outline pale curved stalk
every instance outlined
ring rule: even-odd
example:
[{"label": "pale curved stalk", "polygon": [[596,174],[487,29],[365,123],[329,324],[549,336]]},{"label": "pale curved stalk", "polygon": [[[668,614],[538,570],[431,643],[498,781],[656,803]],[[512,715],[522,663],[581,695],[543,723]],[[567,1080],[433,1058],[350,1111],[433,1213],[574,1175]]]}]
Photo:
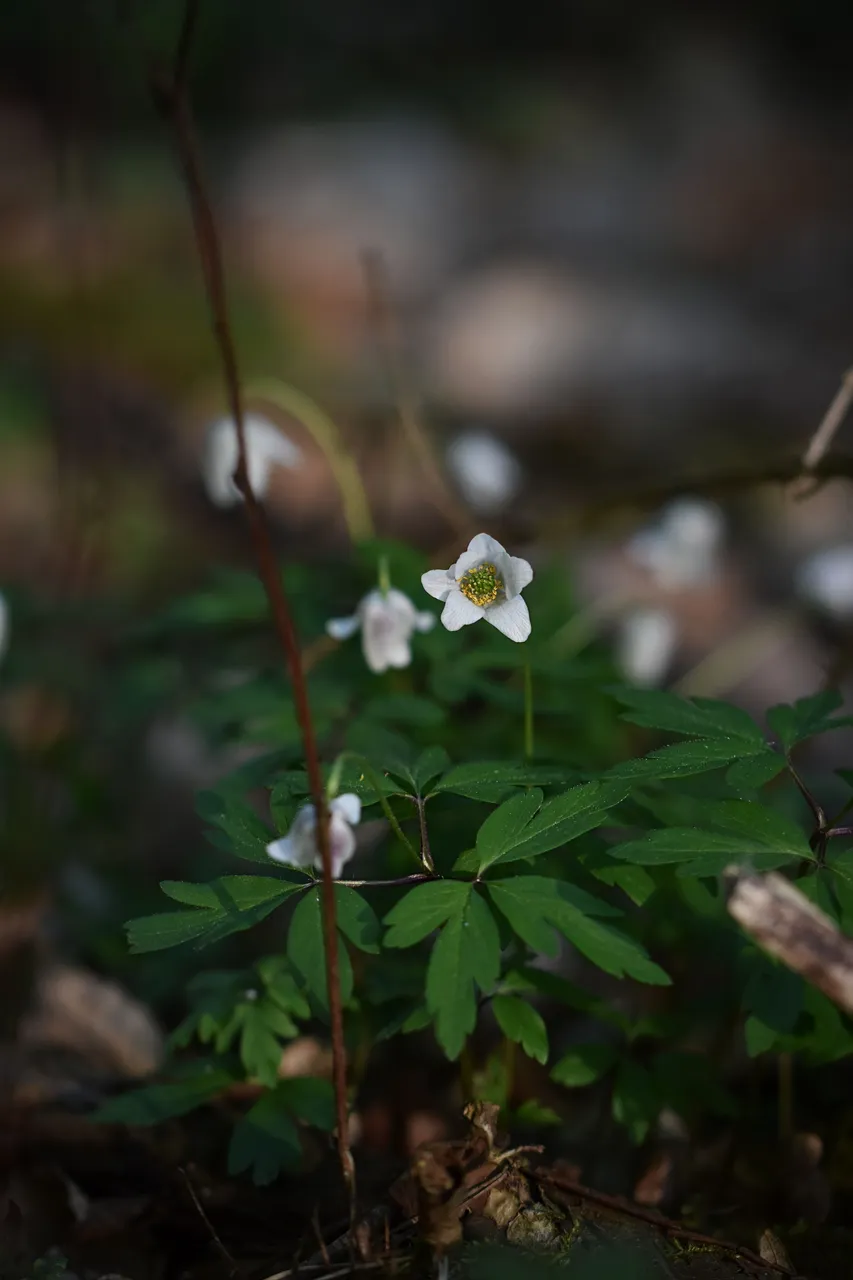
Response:
[{"label": "pale curved stalk", "polygon": [[325,456],[341,495],[344,516],[351,539],[355,544],[374,537],[374,526],[366,491],[360,473],[333,420],[310,396],[280,379],[265,377],[246,386],[246,398],[262,399],[280,409],[303,425]]}]

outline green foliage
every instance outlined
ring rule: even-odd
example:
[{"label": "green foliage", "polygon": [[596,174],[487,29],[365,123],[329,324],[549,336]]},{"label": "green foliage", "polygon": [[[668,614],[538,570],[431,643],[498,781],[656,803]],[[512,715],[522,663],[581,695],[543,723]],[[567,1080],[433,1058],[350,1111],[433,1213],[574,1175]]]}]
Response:
[{"label": "green foliage", "polygon": [[[311,655],[309,690],[326,786],[359,795],[364,811],[356,856],[335,888],[339,977],[351,1064],[363,1065],[374,1046],[404,1035],[429,1035],[452,1061],[489,1035],[497,1039],[474,1074],[481,1092],[508,1107],[507,1040],[547,1068],[556,1087],[598,1090],[616,1123],[641,1142],[666,1106],[692,1121],[730,1108],[716,1055],[687,1050],[723,1042],[722,1029],[736,1025],[749,1055],[791,1053],[804,1065],[831,1062],[853,1051],[851,1023],[820,994],[757,951],[729,919],[719,878],[731,863],[780,870],[846,930],[853,933],[853,853],[841,837],[829,841],[825,865],[818,866],[809,813],[791,773],[790,753],[807,777],[809,739],[851,725],[835,692],[769,710],[766,730],[742,709],[723,701],[613,684],[614,666],[601,645],[572,650],[564,631],[576,621],[564,571],[538,573],[526,594],[534,620],[532,638],[520,646],[484,626],[412,636],[412,667],[375,676],[366,669],[358,639],[328,648],[320,638],[327,616],[350,611],[376,581],[376,554],[388,556],[393,583],[428,608],[418,582],[425,558],[409,548],[384,543],[358,546],[352,563],[290,566],[285,571],[301,641]],[[102,712],[107,744],[122,725],[138,739],[148,717],[178,708],[216,761],[237,760],[233,768],[208,768],[196,805],[204,838],[187,851],[186,880],[162,882],[172,909],[159,911],[142,890],[127,934],[131,950],[170,997],[195,967],[195,949],[213,947],[213,968],[188,982],[186,1016],[173,1033],[163,1078],[106,1105],[101,1118],[146,1125],[203,1105],[234,1083],[250,1081],[257,1100],[234,1125],[228,1167],[267,1182],[300,1163],[305,1124],[326,1131],[332,1124],[329,1086],[322,1081],[278,1079],[282,1050],[308,1026],[329,1019],[322,896],[316,873],[279,866],[265,850],[311,799],[292,694],[268,630],[264,597],[251,575],[224,573],[129,632],[128,658]],[[12,783],[11,798],[21,808],[14,839],[38,843],[39,790],[24,808],[25,788]],[[850,781],[841,770],[818,797],[828,814],[849,809]],[[524,760],[524,664],[530,664],[536,749]],[[509,1121],[554,1124],[555,1115],[530,1098]],[[70,811],[79,818],[93,802],[94,783],[75,778]],[[708,972],[698,1001],[686,977]],[[538,968],[541,956],[558,957],[559,973]],[[24,652],[12,677],[31,679]]]}]

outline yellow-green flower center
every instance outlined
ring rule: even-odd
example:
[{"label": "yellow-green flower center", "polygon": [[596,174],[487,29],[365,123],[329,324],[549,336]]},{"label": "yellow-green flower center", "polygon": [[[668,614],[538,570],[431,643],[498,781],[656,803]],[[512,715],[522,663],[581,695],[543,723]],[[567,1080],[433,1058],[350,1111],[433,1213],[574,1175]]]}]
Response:
[{"label": "yellow-green flower center", "polygon": [[490,563],[486,563],[466,571],[459,580],[458,585],[463,594],[476,605],[481,607],[486,606],[494,602],[504,585],[497,573],[495,565]]}]

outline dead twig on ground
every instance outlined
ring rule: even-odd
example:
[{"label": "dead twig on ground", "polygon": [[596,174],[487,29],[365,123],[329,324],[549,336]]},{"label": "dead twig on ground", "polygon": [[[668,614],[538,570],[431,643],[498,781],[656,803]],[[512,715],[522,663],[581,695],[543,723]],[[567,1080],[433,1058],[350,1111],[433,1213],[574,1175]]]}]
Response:
[{"label": "dead twig on ground", "polygon": [[802,472],[791,491],[798,500],[812,495],[819,483],[815,476],[815,470],[831,446],[836,434],[848,412],[853,401],[853,368],[846,370],[837,392],[813,436],[802,458],[801,468]]},{"label": "dead twig on ground", "polygon": [[781,875],[774,873],[760,875],[743,871],[735,867],[727,872],[729,913],[763,948],[824,993],[832,1001],[847,1012],[853,1014],[853,940],[842,934],[833,921],[806,898],[804,894]]}]

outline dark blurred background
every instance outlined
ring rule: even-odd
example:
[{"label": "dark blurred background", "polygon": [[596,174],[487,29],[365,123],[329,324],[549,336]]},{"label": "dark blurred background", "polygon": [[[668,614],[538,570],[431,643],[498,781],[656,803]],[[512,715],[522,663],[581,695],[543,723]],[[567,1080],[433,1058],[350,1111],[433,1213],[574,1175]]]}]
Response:
[{"label": "dark blurred background", "polygon": [[[408,377],[426,401],[428,427],[442,445],[460,430],[488,428],[513,445],[529,479],[514,513],[563,514],[579,496],[745,466],[757,472],[802,448],[852,357],[853,196],[849,46],[853,15],[842,3],[630,4],[615,1],[505,7],[440,0],[270,3],[203,0],[192,56],[190,85],[224,237],[236,332],[245,378],[277,376],[318,397],[356,447],[383,528],[434,540],[448,531],[428,506],[396,425],[369,319],[361,254],[371,248],[383,254],[407,351]],[[128,576],[161,572],[169,517],[182,523],[176,564],[193,555],[192,527],[222,533],[198,486],[199,432],[224,404],[182,187],[168,130],[151,103],[150,73],[172,57],[183,8],[176,1],[36,0],[4,9],[0,47],[0,427],[3,444],[0,570],[24,574],[58,502],[53,465],[60,443],[65,486],[75,465],[109,471],[112,508],[120,491]],[[297,476],[279,472],[272,490],[284,525],[342,537],[335,492],[320,458]]]}]

